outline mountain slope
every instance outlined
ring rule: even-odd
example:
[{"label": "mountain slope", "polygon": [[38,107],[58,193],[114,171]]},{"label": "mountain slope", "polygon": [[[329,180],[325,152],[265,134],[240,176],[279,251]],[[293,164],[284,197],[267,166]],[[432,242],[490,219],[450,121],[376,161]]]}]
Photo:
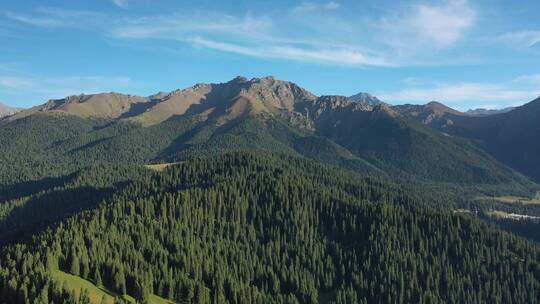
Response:
[{"label": "mountain slope", "polygon": [[[540,175],[540,144],[537,139],[540,132],[540,98],[506,113],[478,117],[474,117],[452,113],[445,113],[438,121],[434,120],[428,121],[421,119],[421,123],[444,132],[473,140],[497,159],[516,170],[540,182]],[[419,119],[412,116],[407,116],[412,119],[418,121]]]},{"label": "mountain slope", "polygon": [[316,113],[313,119],[317,134],[331,139],[362,158],[368,160],[378,167],[388,172],[394,172],[397,176],[409,177],[414,176],[435,181],[439,181],[463,183],[505,183],[530,184],[524,177],[517,174],[510,169],[498,163],[490,156],[467,141],[458,138],[446,136],[437,132],[432,131],[418,124],[409,122],[396,112],[383,104],[376,106],[371,110],[366,110],[343,98],[335,97],[331,98],[320,98],[312,112]]},{"label": "mountain slope", "polygon": [[[421,109],[404,107],[390,108],[383,104],[374,105],[366,102],[358,102],[342,96],[316,96],[292,83],[268,77],[249,79],[238,77],[228,82],[217,84],[199,84],[187,89],[146,97],[112,94],[81,95],[53,101],[11,117],[3,124],[17,124],[20,119],[37,115],[58,119],[60,113],[83,118],[109,120],[108,124],[85,131],[92,141],[72,147],[70,155],[91,155],[94,160],[99,157],[98,151],[112,151],[106,158],[131,162],[175,161],[187,159],[200,153],[217,153],[234,150],[265,150],[306,156],[330,163],[368,172],[383,171],[390,176],[444,182],[487,184],[512,184],[529,188],[532,184],[522,176],[502,165],[465,140],[444,136],[419,125],[410,123],[401,117],[414,115],[424,123],[446,125],[446,115],[462,115],[434,101]],[[54,146],[60,148],[74,140],[79,140],[80,135]],[[86,156],[78,159],[90,159]]]},{"label": "mountain slope", "polygon": [[272,77],[256,78],[249,80],[240,76],[226,83],[214,84],[199,84],[186,89],[144,97],[112,93],[72,96],[62,99],[48,101],[46,104],[23,111],[8,119],[12,121],[38,113],[49,114],[64,113],[86,118],[94,118],[128,120],[142,123],[146,125],[158,124],[176,116],[198,116],[205,119],[210,118],[218,119],[223,123],[248,114],[270,113],[275,114],[292,112],[296,103],[313,101],[316,97],[293,83],[277,80]]},{"label": "mountain slope", "polygon": [[293,155],[301,155],[331,164],[345,166],[360,173],[380,175],[384,173],[330,140],[295,128],[279,118],[263,117],[259,114],[222,124],[216,119],[205,119],[198,117],[179,117],[157,124],[144,127],[131,121],[81,118],[73,115],[47,114],[41,113],[12,121],[0,127],[0,173],[0,202],[7,193],[12,193],[19,188],[37,188],[41,180],[66,176],[88,166],[99,164],[111,164],[142,165],[158,162],[172,162],[184,160],[200,155],[218,154],[227,151],[268,151]]},{"label": "mountain slope", "polygon": [[8,119],[15,120],[38,113],[67,113],[81,117],[92,118],[119,118],[138,114],[144,106],[144,104],[149,102],[149,98],[121,94],[117,93],[101,93],[99,94],[70,96],[63,99],[50,100],[46,103],[20,112]]},{"label": "mountain slope", "polygon": [[5,247],[0,250],[0,302],[13,303],[66,303],[73,300],[68,288],[50,280],[51,273],[62,271],[89,280],[118,294],[127,294],[144,303],[152,293],[182,303],[395,303],[458,303],[489,302],[538,303],[540,296],[540,250],[531,243],[496,230],[469,217],[419,207],[412,197],[398,189],[327,168],[302,159],[235,153],[208,158],[198,158],[173,167],[163,173],[136,181],[94,210],[81,213],[36,236],[31,242]]},{"label": "mountain slope", "polygon": [[463,116],[464,114],[451,108],[444,105],[438,102],[433,102],[423,105],[400,105],[392,106],[392,109],[409,119],[431,127],[434,127],[442,129],[449,125],[450,125],[454,122],[446,117],[451,116]]}]

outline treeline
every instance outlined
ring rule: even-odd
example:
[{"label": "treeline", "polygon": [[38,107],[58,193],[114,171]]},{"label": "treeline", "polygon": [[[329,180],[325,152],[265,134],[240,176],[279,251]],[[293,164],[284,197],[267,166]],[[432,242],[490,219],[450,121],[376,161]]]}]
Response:
[{"label": "treeline", "polygon": [[493,229],[476,219],[424,207],[420,197],[411,195],[401,188],[326,167],[298,158],[240,153],[233,153],[185,162],[151,178],[142,177],[110,197],[96,209],[82,212],[37,235],[31,242],[3,247],[0,254],[0,303],[69,303],[74,300],[69,291],[50,279],[50,272],[57,269],[88,279],[118,294],[129,294],[142,303],[148,302],[150,294],[156,294],[180,303],[538,303],[540,298],[540,250],[536,244]]}]

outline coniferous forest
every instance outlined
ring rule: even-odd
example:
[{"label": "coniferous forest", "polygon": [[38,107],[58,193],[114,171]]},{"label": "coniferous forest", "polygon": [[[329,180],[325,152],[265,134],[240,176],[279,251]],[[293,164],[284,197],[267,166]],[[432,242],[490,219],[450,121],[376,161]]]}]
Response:
[{"label": "coniferous forest", "polygon": [[505,232],[489,229],[488,225],[470,218],[419,205],[415,198],[398,188],[361,178],[302,159],[244,153],[228,153],[220,156],[194,159],[157,174],[143,176],[101,202],[95,209],[82,212],[48,228],[28,242],[2,248],[1,301],[8,303],[85,303],[84,296],[79,299],[59,282],[52,281],[49,273],[58,270],[84,278],[119,295],[128,294],[141,303],[147,303],[152,293],[179,303],[509,303],[537,303],[540,296],[540,249],[534,244]]}]

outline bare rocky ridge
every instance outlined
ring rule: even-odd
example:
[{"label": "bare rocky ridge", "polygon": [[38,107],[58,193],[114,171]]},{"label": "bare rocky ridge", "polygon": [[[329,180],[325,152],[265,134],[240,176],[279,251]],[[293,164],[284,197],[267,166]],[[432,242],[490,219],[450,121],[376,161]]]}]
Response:
[{"label": "bare rocky ridge", "polygon": [[500,114],[509,112],[515,109],[517,107],[506,107],[508,108],[498,109],[485,109],[483,108],[471,109],[465,112],[467,115],[474,116],[486,116]]},{"label": "bare rocky ridge", "polygon": [[65,113],[83,117],[92,117],[127,120],[139,122],[145,125],[151,125],[163,122],[176,116],[189,115],[201,116],[203,119],[216,118],[222,123],[247,115],[264,113],[281,117],[295,125],[311,129],[313,125],[313,120],[325,109],[347,108],[353,111],[371,111],[374,105],[382,103],[379,99],[366,93],[360,93],[351,97],[337,96],[317,96],[291,82],[278,80],[270,76],[261,78],[249,79],[239,76],[229,82],[216,84],[198,84],[188,88],[169,92],[163,92],[146,97],[127,95],[116,93],[103,93],[99,94],[70,96],[62,99],[51,100],[44,104],[21,112],[8,119],[13,120],[39,113]]},{"label": "bare rocky ridge", "polygon": [[434,101],[433,101],[423,105],[413,105],[409,104],[392,106],[394,110],[403,116],[414,121],[416,121],[422,124],[444,129],[454,124],[453,116],[464,116],[465,114],[444,105],[444,104]]},{"label": "bare rocky ridge", "polygon": [[355,102],[357,102],[372,105],[377,105],[383,103],[383,101],[382,101],[376,97],[371,95],[371,94],[364,92],[360,92],[360,93],[350,96],[349,99]]}]

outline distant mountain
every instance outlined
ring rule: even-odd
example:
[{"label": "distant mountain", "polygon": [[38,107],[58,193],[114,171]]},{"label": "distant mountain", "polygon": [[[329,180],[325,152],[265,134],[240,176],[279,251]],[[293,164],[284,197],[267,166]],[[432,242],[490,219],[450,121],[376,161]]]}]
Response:
[{"label": "distant mountain", "polygon": [[355,102],[364,103],[371,105],[377,105],[383,103],[381,100],[376,97],[364,92],[360,92],[360,93],[350,96],[349,99]]},{"label": "distant mountain", "polygon": [[[111,150],[105,146],[116,141],[114,151],[121,150],[122,154],[142,156],[139,151],[150,151],[143,157],[149,160],[156,157],[170,161],[189,158],[197,151],[211,153],[226,150],[269,150],[302,155],[329,163],[344,165],[355,170],[370,172],[377,171],[406,178],[417,178],[438,181],[466,183],[527,183],[525,179],[498,162],[466,140],[447,136],[410,121],[407,117],[415,117],[425,123],[439,121],[443,125],[444,114],[463,115],[435,101],[424,106],[403,106],[391,107],[365,94],[353,98],[341,96],[317,96],[291,82],[277,80],[272,77],[247,79],[243,77],[238,77],[228,82],[216,84],[198,84],[190,88],[143,97],[113,93],[73,96],[57,100],[52,100],[43,105],[21,112],[9,118],[12,122],[39,114],[56,117],[60,114],[69,114],[82,118],[95,118],[111,120],[118,123],[134,123],[153,128],[134,132],[130,140],[124,139],[125,134],[116,134],[90,145],[81,147],[69,153],[78,153],[90,149]],[[159,144],[148,144],[158,139],[162,139]],[[152,139],[142,139],[137,137],[151,136]],[[146,146],[137,148],[137,142]],[[127,147],[123,142],[132,142]]]},{"label": "distant mountain", "polygon": [[516,107],[506,107],[508,108],[498,109],[485,109],[483,108],[471,109],[465,112],[467,115],[476,116],[486,116],[505,113],[512,111]]},{"label": "distant mountain", "polygon": [[12,115],[20,111],[22,109],[11,107],[10,107],[0,102],[0,118],[1,118]]},{"label": "distant mountain", "polygon": [[[311,115],[317,134],[331,139],[345,148],[387,172],[392,172],[404,176],[410,175],[435,181],[439,181],[496,183],[502,180],[523,180],[509,169],[499,164],[484,152],[477,148],[469,141],[447,136],[424,127],[406,119],[391,107],[384,104],[380,104],[368,110],[357,104],[340,97],[320,97],[313,106],[316,108],[311,111],[317,115]],[[434,104],[430,104],[430,108],[439,108]]]},{"label": "distant mountain", "polygon": [[441,103],[433,101],[423,105],[413,105],[409,104],[392,106],[392,109],[409,119],[420,123],[424,125],[428,125],[432,127],[437,125],[437,128],[443,129],[447,126],[452,124],[452,121],[447,118],[448,113],[449,114],[457,116],[462,116],[464,114]]},{"label": "distant mountain", "polygon": [[534,100],[509,112],[500,114],[481,117],[477,117],[456,119],[451,131],[458,135],[479,141],[482,146],[500,160],[525,174],[533,177],[536,181],[540,181],[540,141],[538,140],[540,132],[540,97]]},{"label": "distant mountain", "polygon": [[146,97],[127,95],[116,93],[107,93],[88,95],[71,96],[63,99],[51,100],[44,104],[19,113],[9,119],[14,120],[38,113],[52,114],[57,113],[65,113],[87,118],[89,117],[136,121],[148,125],[160,123],[177,116],[199,116],[205,118],[217,118],[222,123],[247,114],[265,113],[286,115],[294,110],[295,105],[304,102],[314,101],[317,97],[292,83],[278,80],[271,77],[248,79],[240,76],[226,83],[214,84],[198,84],[192,87],[167,93],[161,93]]},{"label": "distant mountain", "polygon": [[[468,115],[458,112],[446,111],[426,116],[425,110],[421,116],[414,112],[401,111],[408,119],[450,134],[473,140],[497,159],[520,172],[533,178],[538,182],[540,178],[540,142],[538,138],[540,131],[540,97],[530,102],[505,113],[478,116]],[[402,109],[403,106],[398,106],[394,109]],[[423,109],[427,106],[415,106]]]}]

